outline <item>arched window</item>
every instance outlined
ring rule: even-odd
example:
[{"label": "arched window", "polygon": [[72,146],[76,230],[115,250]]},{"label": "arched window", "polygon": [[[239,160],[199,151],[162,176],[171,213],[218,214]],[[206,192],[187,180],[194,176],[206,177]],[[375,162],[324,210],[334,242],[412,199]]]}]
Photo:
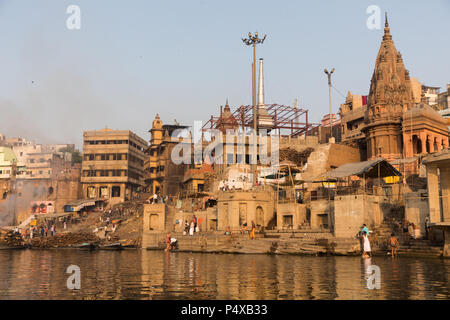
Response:
[{"label": "arched window", "polygon": [[414,154],[421,154],[422,152],[422,143],[420,139],[419,139],[417,135],[414,135],[412,140],[413,146],[413,150]]}]

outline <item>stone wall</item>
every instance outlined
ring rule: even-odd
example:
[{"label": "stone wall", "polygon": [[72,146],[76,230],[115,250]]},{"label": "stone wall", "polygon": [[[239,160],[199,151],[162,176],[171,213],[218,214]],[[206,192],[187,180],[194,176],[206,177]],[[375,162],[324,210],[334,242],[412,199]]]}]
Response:
[{"label": "stone wall", "polygon": [[217,230],[217,207],[212,208],[207,208],[206,210],[196,211],[191,211],[187,212],[183,211],[176,212],[174,216],[174,222],[173,222],[175,226],[174,231],[177,232],[183,232],[185,223],[186,220],[190,224],[193,219],[194,214],[196,216],[198,221],[198,225],[200,229],[200,232],[215,231]]},{"label": "stone wall", "polygon": [[420,228],[420,233],[422,236],[426,234],[425,225],[426,218],[429,214],[429,208],[427,198],[422,196],[425,192],[412,192],[405,195],[405,217],[408,222],[412,222]]},{"label": "stone wall", "polygon": [[[278,204],[277,213],[277,230],[291,229],[295,230],[299,228],[302,224],[306,222],[307,218],[306,217],[306,204],[290,203],[284,203],[282,204]],[[293,223],[289,225],[285,222],[289,221]],[[290,216],[292,218],[284,218]]]},{"label": "stone wall", "polygon": [[362,224],[366,224],[370,230],[377,227],[383,222],[384,218],[390,210],[391,205],[383,202],[383,197],[371,195],[346,195],[344,196],[336,196],[334,203],[334,215],[333,219],[334,225],[334,236],[339,238],[352,237],[360,230]]},{"label": "stone wall", "polygon": [[[311,201],[310,205],[311,209],[311,213],[310,224],[313,229],[317,228],[321,228],[325,227],[325,225],[329,227],[331,223],[330,218],[332,215],[334,208],[333,201],[328,201],[328,198],[323,200],[319,200]],[[330,214],[331,211],[331,215]]]},{"label": "stone wall", "polygon": [[247,226],[251,226],[251,222],[254,221],[256,225],[267,227],[269,223],[274,217],[274,196],[273,192],[267,191],[226,191],[224,192],[220,192],[218,198],[218,230],[224,231],[229,227],[233,230],[240,230],[243,223],[247,222]]}]

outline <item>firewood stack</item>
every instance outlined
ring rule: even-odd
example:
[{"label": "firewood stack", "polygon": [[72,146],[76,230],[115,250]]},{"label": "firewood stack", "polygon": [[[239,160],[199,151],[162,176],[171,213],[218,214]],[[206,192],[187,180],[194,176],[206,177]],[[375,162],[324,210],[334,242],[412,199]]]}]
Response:
[{"label": "firewood stack", "polygon": [[96,235],[89,233],[78,232],[76,233],[68,233],[58,234],[55,236],[41,237],[37,237],[32,239],[32,247],[37,248],[65,247],[70,247],[78,245],[87,242],[96,244],[100,243],[100,239]]},{"label": "firewood stack", "polygon": [[24,241],[21,235],[19,234],[15,234],[13,230],[2,230],[4,229],[0,230],[0,244],[9,246],[14,247],[18,246],[22,246],[24,245]]},{"label": "firewood stack", "polygon": [[285,160],[288,160],[293,162],[298,166],[303,166],[307,161],[309,156],[314,149],[312,148],[306,148],[305,150],[301,151],[297,151],[293,149],[289,148],[284,148],[286,149],[281,149],[279,152],[279,161],[281,162]]}]

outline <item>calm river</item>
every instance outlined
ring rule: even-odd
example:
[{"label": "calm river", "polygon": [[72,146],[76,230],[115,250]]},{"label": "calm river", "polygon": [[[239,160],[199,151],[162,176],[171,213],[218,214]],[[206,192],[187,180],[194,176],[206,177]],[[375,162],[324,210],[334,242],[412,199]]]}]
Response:
[{"label": "calm river", "polygon": [[[315,257],[260,255],[203,254],[193,253],[168,253],[161,251],[130,250],[118,251],[86,251],[67,249],[53,250],[0,250],[0,299],[450,299],[450,260],[410,258],[373,257],[369,262],[357,257]],[[379,267],[381,275],[380,289],[368,290],[364,272],[370,263]],[[67,288],[67,279],[70,275],[65,272],[69,265],[76,265],[80,267],[81,289],[71,290]]]}]

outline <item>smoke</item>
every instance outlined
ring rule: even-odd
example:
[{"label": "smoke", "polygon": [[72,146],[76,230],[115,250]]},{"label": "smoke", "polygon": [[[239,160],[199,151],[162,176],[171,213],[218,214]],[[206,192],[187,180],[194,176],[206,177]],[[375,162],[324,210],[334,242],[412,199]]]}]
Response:
[{"label": "smoke", "polygon": [[[16,192],[10,193],[8,194],[6,199],[0,201],[0,226],[13,225],[15,221],[18,225],[30,216],[31,201],[42,201],[49,200],[48,189],[48,183],[36,181],[19,181],[16,182]],[[0,199],[2,199],[3,191],[0,195]]]}]

